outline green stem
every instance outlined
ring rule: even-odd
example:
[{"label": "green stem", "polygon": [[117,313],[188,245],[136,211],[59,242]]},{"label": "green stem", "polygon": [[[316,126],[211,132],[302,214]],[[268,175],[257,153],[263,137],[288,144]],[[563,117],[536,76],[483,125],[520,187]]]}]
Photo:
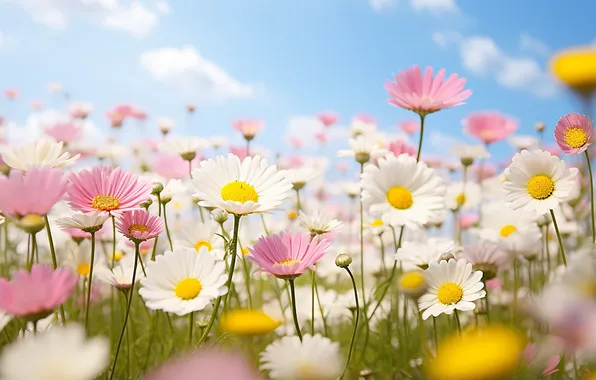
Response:
[{"label": "green stem", "polygon": [[[362,300],[363,306],[366,305],[365,279],[364,264],[364,220],[363,205],[362,196],[360,196],[359,199],[360,228],[360,260],[361,288]],[[362,162],[360,165],[360,176],[362,176],[364,169],[364,165]]]},{"label": "green stem", "polygon": [[594,192],[593,175],[591,165],[591,160],[588,153],[588,149],[584,151],[587,163],[589,176],[590,194],[591,215],[591,219],[592,239],[593,243],[596,243],[596,228],[595,213],[594,196]]},{"label": "green stem", "polygon": [[260,214],[260,219],[261,217],[262,224],[265,234],[265,236],[269,236],[269,232],[266,225],[265,218],[263,214]]},{"label": "green stem", "polygon": [[49,220],[47,215],[45,215],[44,218],[46,229],[48,240],[51,257],[52,261],[52,264],[54,271],[57,267],[57,261],[55,249],[51,231]]},{"label": "green stem", "polygon": [[166,233],[170,248],[171,251],[173,251],[173,246],[172,242],[169,228],[167,220],[167,213],[166,208],[167,210],[167,205],[165,204],[163,204],[163,216]]},{"label": "green stem", "polygon": [[425,115],[419,114],[420,118],[420,123],[421,125],[419,138],[418,149],[416,159],[416,160],[418,163],[420,158],[422,147],[423,137],[424,131],[424,127]]},{"label": "green stem", "polygon": [[189,347],[192,347],[193,334],[194,318],[194,312],[191,312],[189,315],[189,342],[188,340]]},{"label": "green stem", "polygon": [[[159,236],[156,236],[154,242],[152,249],[151,260],[151,261],[155,261],[156,255],[156,250],[158,243]],[[158,215],[161,216],[161,206],[160,197],[161,196],[157,195],[158,199]]]},{"label": "green stem", "polygon": [[89,313],[90,307],[91,293],[93,276],[95,256],[95,232],[91,232],[91,247],[90,268],[87,295],[85,307],[86,307],[85,312],[85,317],[84,326],[86,332],[89,333],[88,328]]},{"label": "green stem", "polygon": [[300,196],[300,192],[299,190],[295,190],[296,194],[297,204],[297,210],[300,211],[301,211],[301,205]]},{"label": "green stem", "polygon": [[113,241],[112,242],[112,252],[111,269],[113,269],[115,265],[116,247],[116,227],[115,216],[113,215],[109,215],[111,216],[112,224]]},{"label": "green stem", "polygon": [[312,271],[311,284],[311,334],[314,335],[315,333],[315,296],[316,278],[316,274],[314,270]]},{"label": "green stem", "polygon": [[554,212],[551,208],[550,212],[553,222],[557,236],[558,241],[562,259],[565,266],[567,266],[567,261],[563,243],[561,235],[558,226],[555,216]]},{"label": "green stem", "polygon": [[354,325],[347,358],[345,366],[340,379],[343,379],[348,368],[353,351],[359,322],[360,311],[358,295],[356,283],[354,277],[348,266],[343,269],[345,269],[349,275],[353,286],[353,290],[355,299],[356,308],[355,313],[356,313]]},{"label": "green stem", "polygon": [[461,324],[458,312],[457,310],[454,311],[456,323],[458,331],[458,332],[461,336]]},{"label": "green stem", "polygon": [[323,325],[325,336],[328,336],[328,327],[326,321],[326,317],[324,313],[321,301],[319,295],[317,284],[315,282],[315,288],[314,286],[315,292],[315,296],[316,296],[319,309],[320,312],[322,317]]},{"label": "green stem", "polygon": [[249,309],[252,309],[253,305],[251,292],[250,285],[250,279],[251,281],[250,274],[250,268],[249,268],[247,260],[243,257],[242,261],[245,277],[245,283],[247,295],[248,299]]},{"label": "green stem", "polygon": [[300,341],[302,341],[302,336],[298,320],[296,302],[294,279],[288,279],[289,288],[290,288],[291,297],[292,309],[294,324],[297,336],[299,337]]}]

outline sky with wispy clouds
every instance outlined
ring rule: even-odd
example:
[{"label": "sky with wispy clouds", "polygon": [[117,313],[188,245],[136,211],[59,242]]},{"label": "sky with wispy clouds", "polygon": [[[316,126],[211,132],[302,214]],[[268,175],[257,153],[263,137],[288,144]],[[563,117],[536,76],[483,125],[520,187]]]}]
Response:
[{"label": "sky with wispy clouds", "polygon": [[[596,35],[592,20],[596,7],[592,0],[573,0],[573,4],[556,0],[235,0],[0,0],[0,88],[18,87],[22,94],[20,102],[0,102],[0,113],[18,122],[25,122],[31,100],[40,99],[49,107],[63,107],[66,101],[48,93],[48,83],[58,81],[73,99],[95,104],[94,121],[99,127],[108,125],[103,112],[118,103],[133,103],[149,111],[151,123],[161,116],[176,119],[179,134],[227,134],[232,120],[243,117],[263,118],[268,126],[262,137],[265,146],[286,139],[289,132],[309,141],[318,127],[311,115],[324,110],[336,110],[345,126],[354,114],[365,113],[375,116],[382,131],[395,131],[396,123],[416,116],[388,105],[383,83],[395,73],[414,64],[444,68],[467,78],[473,93],[466,105],[429,116],[429,148],[441,152],[457,140],[471,141],[461,133],[461,120],[471,111],[498,109],[519,119],[522,134],[532,134],[534,122],[541,120],[552,126],[563,113],[579,110],[573,97],[553,81],[548,71],[548,59],[555,51],[569,46],[595,43]],[[186,122],[184,105],[189,102],[200,106],[191,123]],[[504,145],[495,150],[508,154]]]}]

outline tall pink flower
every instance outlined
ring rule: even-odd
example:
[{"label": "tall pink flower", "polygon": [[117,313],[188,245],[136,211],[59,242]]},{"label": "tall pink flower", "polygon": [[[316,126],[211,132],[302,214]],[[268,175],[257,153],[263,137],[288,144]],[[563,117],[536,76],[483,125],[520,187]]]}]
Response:
[{"label": "tall pink flower", "polygon": [[8,177],[0,177],[0,210],[7,216],[15,218],[20,218],[27,215],[34,215],[43,216],[48,214],[52,208],[63,196],[67,187],[67,182],[60,169],[44,167],[42,168],[33,168],[25,173],[15,170],[11,171]]},{"label": "tall pink flower", "polygon": [[572,113],[562,116],[555,127],[554,136],[558,145],[566,154],[573,155],[583,153],[591,143],[593,128],[592,120],[587,116],[576,113]]},{"label": "tall pink flower", "polygon": [[469,134],[477,138],[486,144],[490,144],[507,138],[517,130],[518,124],[516,120],[508,116],[496,111],[488,111],[486,112],[479,112],[471,114],[468,118],[462,121],[464,128],[464,132]]},{"label": "tall pink flower", "polygon": [[329,111],[324,112],[320,113],[316,116],[319,121],[325,125],[325,127],[329,127],[337,123],[339,119],[337,115],[333,112]]},{"label": "tall pink flower", "polygon": [[158,174],[163,177],[167,179],[185,179],[188,175],[188,162],[183,159],[178,155],[169,155],[159,154],[155,156],[153,166],[153,170]]},{"label": "tall pink flower", "polygon": [[309,233],[294,233],[282,232],[282,233],[259,238],[256,244],[251,248],[249,248],[250,254],[247,259],[261,267],[262,271],[283,279],[292,279],[298,277],[308,269],[314,269],[314,264],[320,260],[325,254],[325,252],[331,245],[327,240],[316,237],[311,241]]},{"label": "tall pink flower", "polygon": [[412,120],[406,120],[408,121],[404,121],[399,124],[399,128],[405,133],[409,135],[413,134],[419,131],[420,129],[420,124],[418,121]]},{"label": "tall pink flower", "polygon": [[69,299],[73,292],[77,283],[77,277],[70,268],[59,268],[54,271],[47,265],[34,264],[29,272],[23,269],[18,270],[14,275],[11,282],[4,278],[0,278],[0,309],[12,315],[33,320],[38,320],[46,317]]},{"label": "tall pink flower", "polygon": [[5,90],[5,95],[7,99],[12,100],[16,99],[19,95],[19,89],[9,88]]},{"label": "tall pink flower", "polygon": [[232,125],[233,129],[234,129],[241,133],[245,139],[249,141],[253,139],[256,134],[263,130],[264,126],[265,126],[265,122],[261,120],[248,119],[239,120],[235,121]]},{"label": "tall pink flower", "polygon": [[409,155],[415,157],[417,152],[416,148],[408,144],[403,141],[398,139],[391,142],[389,144],[388,150],[394,154],[395,156],[399,156],[400,154],[404,154],[404,153]]},{"label": "tall pink flower", "polygon": [[159,235],[165,230],[165,226],[163,220],[159,217],[151,214],[145,210],[124,211],[117,222],[117,230],[135,243],[139,243],[146,240],[152,239]]},{"label": "tall pink flower", "polygon": [[71,207],[75,210],[85,212],[100,211],[115,214],[131,210],[138,209],[140,204],[149,198],[151,190],[151,185],[132,174],[119,168],[103,167],[95,167],[90,170],[83,170],[70,176],[69,181],[66,198]]},{"label": "tall pink flower", "polygon": [[448,79],[444,81],[445,73],[445,69],[438,70],[437,76],[433,78],[433,67],[426,67],[424,75],[418,66],[414,65],[413,67],[394,75],[395,82],[389,81],[385,84],[385,88],[391,97],[388,101],[392,105],[413,111],[422,116],[433,113],[445,108],[449,108],[463,104],[466,99],[472,94],[471,90],[463,90],[467,80],[463,78],[459,78],[457,74],[452,74]]},{"label": "tall pink flower", "polygon": [[70,143],[79,140],[82,136],[83,130],[79,127],[72,123],[58,123],[51,127],[44,129],[45,134],[53,138],[59,142]]}]

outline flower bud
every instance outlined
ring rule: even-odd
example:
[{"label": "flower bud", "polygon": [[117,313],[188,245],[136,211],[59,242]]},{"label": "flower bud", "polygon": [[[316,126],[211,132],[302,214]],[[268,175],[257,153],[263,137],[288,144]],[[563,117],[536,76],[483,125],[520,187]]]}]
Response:
[{"label": "flower bud", "polygon": [[158,182],[154,182],[152,185],[152,189],[151,194],[154,195],[158,195],[162,192],[164,188],[163,184],[162,184]]},{"label": "flower bud", "polygon": [[196,158],[196,152],[185,152],[179,155],[183,158],[183,160],[187,161],[191,161]]},{"label": "flower bud", "polygon": [[20,219],[18,223],[19,227],[28,233],[33,234],[41,231],[45,226],[45,222],[43,218],[39,215],[35,214],[29,214]]},{"label": "flower bud", "polygon": [[151,205],[153,203],[151,199],[149,199],[145,201],[141,203],[140,202],[140,207],[144,208],[145,210],[149,210],[148,209]]},{"label": "flower bud", "polygon": [[545,123],[541,122],[537,122],[535,125],[535,130],[538,132],[543,132],[546,127]]},{"label": "flower bud", "polygon": [[352,257],[347,254],[343,253],[341,253],[336,257],[335,262],[336,266],[340,267],[341,268],[347,268],[352,262]]},{"label": "flower bud", "polygon": [[365,152],[360,152],[355,154],[355,159],[358,163],[363,164],[364,164],[370,161],[370,154]]},{"label": "flower bud", "polygon": [[473,158],[469,157],[462,157],[461,160],[461,164],[465,167],[471,166],[473,164],[474,160]]}]

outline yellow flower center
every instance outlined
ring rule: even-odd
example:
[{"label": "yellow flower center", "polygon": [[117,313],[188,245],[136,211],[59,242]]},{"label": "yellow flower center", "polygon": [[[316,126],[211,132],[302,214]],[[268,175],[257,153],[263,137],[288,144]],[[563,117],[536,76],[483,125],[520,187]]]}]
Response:
[{"label": "yellow flower center", "polygon": [[275,320],[261,310],[233,310],[223,314],[221,317],[219,326],[221,331],[242,335],[247,335],[266,334],[273,331],[281,325],[281,321]]},{"label": "yellow flower center", "polygon": [[89,264],[85,263],[81,263],[83,264],[78,265],[77,269],[77,273],[81,276],[85,276],[89,275],[90,271],[90,267]]},{"label": "yellow flower center", "polygon": [[400,186],[393,186],[387,191],[386,196],[388,203],[395,208],[400,210],[404,210],[410,208],[413,203],[413,199],[412,195],[409,190],[404,187]]},{"label": "yellow flower center", "polygon": [[147,233],[150,231],[148,227],[144,225],[138,224],[131,224],[128,229],[128,233],[131,234],[136,233],[134,232]]},{"label": "yellow flower center", "polygon": [[466,195],[464,193],[460,193],[456,198],[456,202],[458,206],[462,206],[466,201]]},{"label": "yellow flower center", "polygon": [[197,278],[193,278],[189,277],[182,280],[176,285],[175,291],[175,295],[180,298],[184,300],[190,300],[196,298],[200,293],[202,289],[202,284]]},{"label": "yellow flower center", "polygon": [[553,193],[555,188],[555,184],[553,180],[548,176],[542,174],[538,175],[534,175],[528,182],[527,187],[528,194],[533,198],[539,200],[543,200],[549,198]]},{"label": "yellow flower center", "polygon": [[300,260],[288,258],[285,259],[276,263],[276,265],[283,266],[290,266],[300,262]]},{"label": "yellow flower center", "polygon": [[507,237],[517,230],[517,229],[515,226],[511,225],[505,225],[500,231],[500,236],[503,237]]},{"label": "yellow flower center", "polygon": [[381,219],[376,219],[378,220],[374,220],[371,224],[372,227],[379,227],[385,224],[384,223]]},{"label": "yellow flower center", "polygon": [[194,245],[194,247],[197,252],[203,247],[205,247],[209,250],[207,251],[211,251],[213,248],[210,242],[203,240],[199,241]]},{"label": "yellow flower center", "polygon": [[288,215],[288,219],[292,220],[296,218],[298,215],[298,213],[296,211],[292,210],[290,212],[289,210],[287,217]]},{"label": "yellow flower center", "polygon": [[247,183],[240,181],[236,181],[226,184],[221,190],[221,195],[224,201],[232,201],[236,202],[245,203],[249,201],[256,202],[258,201],[258,195],[254,187]]},{"label": "yellow flower center", "polygon": [[463,297],[463,289],[458,284],[452,283],[445,283],[439,288],[438,293],[438,298],[441,303],[448,305],[454,304],[460,301]]},{"label": "yellow flower center", "polygon": [[298,370],[298,375],[297,379],[300,380],[317,380],[322,379],[320,375],[317,372],[311,363],[303,363],[299,365]]},{"label": "yellow flower center", "polygon": [[249,248],[245,247],[243,248],[242,249],[242,253],[243,255],[247,255],[250,254]]},{"label": "yellow flower center", "polygon": [[93,198],[91,206],[95,209],[101,211],[105,211],[109,212],[118,208],[120,204],[119,200],[115,197],[110,195],[98,195]]},{"label": "yellow flower center", "polygon": [[118,261],[122,259],[123,255],[124,255],[123,252],[119,251],[116,251],[113,255],[113,257],[114,261]]},{"label": "yellow flower center", "polygon": [[582,128],[578,127],[573,127],[565,130],[564,137],[564,141],[572,148],[579,148],[586,144],[588,137],[586,133]]},{"label": "yellow flower center", "polygon": [[421,272],[409,272],[405,273],[400,277],[399,282],[400,287],[404,289],[418,289],[424,284],[425,280]]}]

